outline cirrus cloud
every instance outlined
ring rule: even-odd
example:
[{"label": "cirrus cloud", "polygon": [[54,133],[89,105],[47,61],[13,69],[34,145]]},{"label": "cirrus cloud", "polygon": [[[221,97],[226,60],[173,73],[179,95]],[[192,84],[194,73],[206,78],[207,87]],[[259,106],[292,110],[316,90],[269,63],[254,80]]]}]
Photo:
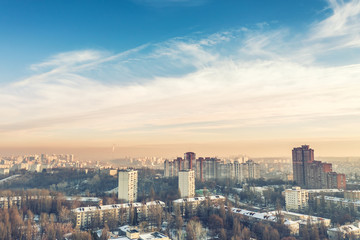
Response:
[{"label": "cirrus cloud", "polygon": [[[89,136],[101,142],[123,141],[146,142],[235,140],[253,138],[305,137],[310,136],[359,137],[360,100],[359,63],[355,61],[349,64],[321,62],[316,59],[335,48],[345,51],[349,48],[358,48],[360,45],[354,44],[360,24],[356,20],[360,14],[357,8],[359,1],[344,2],[340,1],[329,1],[333,14],[326,19],[312,25],[308,33],[291,37],[291,29],[279,29],[265,30],[261,27],[235,29],[201,38],[179,38],[156,44],[149,44],[121,53],[112,53],[93,49],[60,53],[41,63],[32,65],[34,75],[15,83],[9,84],[0,89],[0,110],[5,113],[0,120],[0,132],[6,137],[6,141],[19,141],[19,136],[25,141],[33,140],[44,141],[70,140],[88,141]],[[329,30],[335,20],[340,22],[333,33]]]}]

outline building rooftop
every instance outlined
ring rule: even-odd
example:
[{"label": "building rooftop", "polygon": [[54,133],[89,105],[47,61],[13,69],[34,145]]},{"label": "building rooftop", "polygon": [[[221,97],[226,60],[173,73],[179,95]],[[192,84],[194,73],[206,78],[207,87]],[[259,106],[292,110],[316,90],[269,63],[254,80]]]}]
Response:
[{"label": "building rooftop", "polygon": [[145,206],[148,207],[148,206],[161,205],[163,208],[165,205],[165,203],[157,200],[157,201],[146,202],[145,204],[136,202],[137,203],[131,203],[117,204],[98,206],[96,206],[82,207],[71,210],[74,212],[88,212],[100,210],[105,210],[103,211],[110,210],[120,208],[139,207]]},{"label": "building rooftop", "polygon": [[336,232],[349,233],[355,231],[360,231],[360,229],[357,227],[353,225],[343,225],[343,226],[332,228],[327,230],[329,231]]},{"label": "building rooftop", "polygon": [[101,198],[93,197],[76,197],[70,196],[66,196],[63,198],[67,201],[74,201],[76,200],[82,202],[98,202],[103,200]]},{"label": "building rooftop", "polygon": [[119,169],[118,172],[132,172],[136,171],[137,173],[137,170],[133,169]]},{"label": "building rooftop", "polygon": [[[268,221],[275,222],[278,220],[276,214],[273,212],[263,212],[265,213],[256,212],[238,208],[231,208],[231,211],[236,214],[241,214],[241,215],[250,217],[262,220]],[[298,223],[296,222],[298,221],[293,221],[288,219],[284,219],[284,224],[286,225],[290,225]],[[225,207],[226,210],[229,210],[227,209],[229,208]]]},{"label": "building rooftop", "polygon": [[[302,224],[300,225],[306,224],[309,219],[311,224],[316,224],[325,221],[329,224],[330,224],[330,219],[323,218],[314,216],[306,215],[290,212],[285,211],[281,211],[280,214],[284,216],[284,224],[287,225]],[[277,211],[267,212],[256,212],[248,210],[237,208],[231,208],[230,211],[231,211],[236,214],[239,214],[260,220],[273,222],[277,222],[278,220],[277,216],[278,212]],[[291,220],[288,216],[294,216],[299,219],[293,220]],[[229,208],[225,206],[225,210],[229,210]]]},{"label": "building rooftop", "polygon": [[[360,205],[360,200],[353,200],[342,198],[328,196],[324,196],[325,201],[331,201],[345,203],[351,203],[355,204]],[[318,198],[322,198],[322,196],[318,196],[317,198],[320,199]]]},{"label": "building rooftop", "polygon": [[168,239],[168,236],[165,235],[161,233],[157,232],[152,232],[154,233],[148,233],[140,234],[140,239],[145,240],[161,239]]},{"label": "building rooftop", "polygon": [[[281,211],[281,214],[288,216],[292,216],[297,218],[300,220],[296,220],[301,224],[307,224],[307,223],[309,220],[311,224],[314,224],[319,223],[325,221],[330,221],[330,219],[309,215],[302,214],[293,212],[285,211]],[[274,211],[273,210],[272,214],[276,214],[278,212]]]},{"label": "building rooftop", "polygon": [[344,192],[344,190],[342,189],[308,189],[306,190],[310,193],[319,193],[321,192],[334,193]]},{"label": "building rooftop", "polygon": [[172,202],[176,203],[191,202],[205,201],[207,198],[211,200],[224,199],[225,199],[225,197],[220,195],[214,195],[216,196],[201,197],[187,198],[183,198],[177,199]]}]

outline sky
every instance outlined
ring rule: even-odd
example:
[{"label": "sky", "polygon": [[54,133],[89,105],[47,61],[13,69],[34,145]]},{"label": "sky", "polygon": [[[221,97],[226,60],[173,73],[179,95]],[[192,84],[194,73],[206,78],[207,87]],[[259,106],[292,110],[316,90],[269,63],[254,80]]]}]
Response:
[{"label": "sky", "polygon": [[290,156],[292,147],[308,143],[321,155],[351,156],[360,155],[360,19],[360,0],[303,0],[299,1],[279,0],[138,0],[78,1],[68,0],[38,1],[0,0],[0,154],[7,149],[78,148],[117,148],[119,155],[156,154],[181,152],[186,150],[212,154],[247,154],[253,156]]}]

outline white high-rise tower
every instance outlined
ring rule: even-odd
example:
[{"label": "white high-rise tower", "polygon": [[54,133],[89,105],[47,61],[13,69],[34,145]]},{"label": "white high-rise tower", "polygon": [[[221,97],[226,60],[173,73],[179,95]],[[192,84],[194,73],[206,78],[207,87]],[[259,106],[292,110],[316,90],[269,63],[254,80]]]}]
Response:
[{"label": "white high-rise tower", "polygon": [[137,191],[138,173],[136,170],[132,170],[128,169],[130,170],[123,170],[119,171],[118,176],[118,199],[123,199],[128,202],[135,202],[137,199]]},{"label": "white high-rise tower", "polygon": [[195,196],[195,174],[194,170],[182,170],[184,171],[179,171],[179,178],[178,176],[179,183],[179,187],[181,195],[182,198],[186,197],[190,198]]}]

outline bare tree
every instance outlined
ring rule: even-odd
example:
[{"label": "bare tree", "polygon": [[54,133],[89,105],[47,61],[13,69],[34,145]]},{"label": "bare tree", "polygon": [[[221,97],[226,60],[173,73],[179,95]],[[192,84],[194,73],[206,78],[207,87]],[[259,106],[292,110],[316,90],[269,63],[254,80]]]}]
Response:
[{"label": "bare tree", "polygon": [[201,240],[206,239],[206,233],[205,228],[204,230],[200,222],[201,221],[190,220],[186,226],[187,240]]}]

